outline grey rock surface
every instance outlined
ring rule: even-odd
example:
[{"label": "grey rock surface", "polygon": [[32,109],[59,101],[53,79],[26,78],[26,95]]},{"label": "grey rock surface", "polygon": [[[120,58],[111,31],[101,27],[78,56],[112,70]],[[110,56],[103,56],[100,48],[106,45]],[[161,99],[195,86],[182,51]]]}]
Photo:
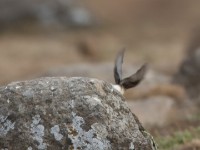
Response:
[{"label": "grey rock surface", "polygon": [[79,78],[53,77],[51,78],[47,77],[33,80],[12,83],[0,88],[0,149],[14,149],[19,150],[26,149],[30,150],[39,149],[69,149],[100,150],[118,150],[116,149],[125,150],[140,150],[151,150],[155,147],[151,136],[146,132],[136,117],[127,106],[124,97],[114,89],[111,84],[100,80],[88,78]]}]

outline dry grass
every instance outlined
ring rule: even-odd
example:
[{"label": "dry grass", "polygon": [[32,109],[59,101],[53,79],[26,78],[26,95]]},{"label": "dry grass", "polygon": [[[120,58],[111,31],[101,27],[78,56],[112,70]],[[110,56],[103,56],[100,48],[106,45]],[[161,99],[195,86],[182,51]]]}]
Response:
[{"label": "dry grass", "polygon": [[180,146],[182,147],[178,149],[181,150],[200,150],[200,139],[193,139],[193,140],[187,143],[182,146]]},{"label": "dry grass", "polygon": [[190,130],[178,131],[180,132],[175,131],[172,135],[165,137],[159,137],[158,136],[157,141],[159,145],[159,149],[162,150],[199,150],[200,143],[199,138],[200,140],[200,128],[198,127],[196,128],[191,128]]}]

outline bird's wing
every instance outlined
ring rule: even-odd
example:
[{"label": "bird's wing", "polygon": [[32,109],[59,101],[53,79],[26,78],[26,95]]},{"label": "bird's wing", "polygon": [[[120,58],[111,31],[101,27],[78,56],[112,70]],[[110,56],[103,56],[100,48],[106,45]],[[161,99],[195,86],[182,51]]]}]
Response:
[{"label": "bird's wing", "polygon": [[145,64],[138,70],[137,71],[137,72],[129,77],[126,78],[121,81],[120,85],[126,89],[128,89],[134,87],[140,83],[140,82],[144,77],[146,73],[147,69],[147,64]]},{"label": "bird's wing", "polygon": [[120,84],[120,83],[122,79],[122,66],[124,54],[125,49],[121,50],[117,55],[117,56],[115,60],[114,72],[114,76],[115,82],[116,84]]}]

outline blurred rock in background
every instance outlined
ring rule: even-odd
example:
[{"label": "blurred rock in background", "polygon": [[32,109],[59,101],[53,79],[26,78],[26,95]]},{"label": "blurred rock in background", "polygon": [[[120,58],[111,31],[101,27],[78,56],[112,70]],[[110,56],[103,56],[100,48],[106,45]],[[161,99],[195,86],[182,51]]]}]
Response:
[{"label": "blurred rock in background", "polygon": [[199,29],[197,30],[196,28],[196,30],[192,32],[192,37],[189,41],[189,43],[186,49],[185,53],[185,57],[180,65],[178,72],[175,75],[173,80],[174,82],[184,86],[184,87],[191,98],[193,100],[199,104],[200,104],[200,92],[199,94],[200,88],[200,47],[200,31]]},{"label": "blurred rock in background", "polygon": [[28,23],[28,25],[34,24],[38,24],[44,26],[56,26],[60,25],[65,26],[71,26],[82,27],[91,26],[94,22],[92,15],[84,6],[78,5],[76,0],[42,0],[44,1],[36,0],[0,0],[0,26],[8,26],[23,25],[23,23]]}]

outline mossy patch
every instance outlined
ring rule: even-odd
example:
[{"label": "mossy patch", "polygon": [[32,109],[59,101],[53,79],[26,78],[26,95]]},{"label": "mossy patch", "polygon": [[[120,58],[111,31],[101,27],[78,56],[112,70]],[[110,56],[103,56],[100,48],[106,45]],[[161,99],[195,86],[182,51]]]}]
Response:
[{"label": "mossy patch", "polygon": [[199,127],[190,129],[191,130],[188,130],[176,132],[172,135],[165,137],[157,137],[156,139],[157,144],[158,142],[159,148],[161,150],[177,150],[180,146],[189,142],[193,140],[194,139],[200,139],[200,125]]}]

